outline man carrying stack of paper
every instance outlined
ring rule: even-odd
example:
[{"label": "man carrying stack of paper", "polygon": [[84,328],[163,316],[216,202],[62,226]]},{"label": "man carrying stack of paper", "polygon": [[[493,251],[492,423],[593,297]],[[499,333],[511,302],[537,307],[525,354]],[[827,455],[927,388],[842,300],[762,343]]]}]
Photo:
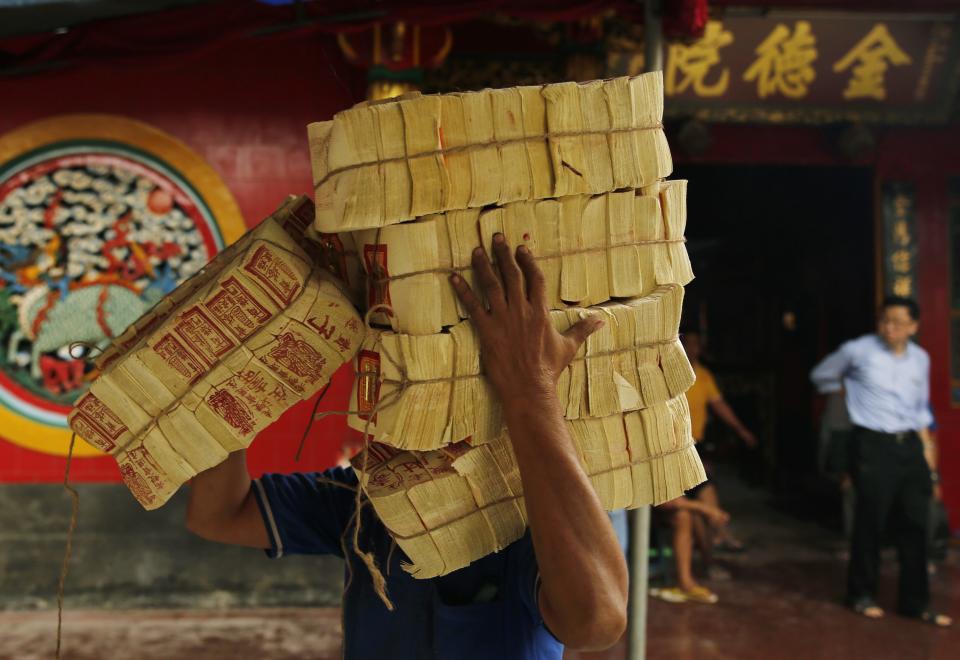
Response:
[{"label": "man carrying stack of paper", "polygon": [[692,442],[684,393],[694,377],[677,338],[683,287],[692,277],[683,243],[685,182],[661,182],[672,167],[662,128],[662,88],[659,74],[630,79],[406,98],[352,108],[308,129],[317,194],[313,237],[321,242],[326,266],[345,277],[356,295],[358,265],[367,276],[361,309],[369,326],[357,356],[349,423],[364,434],[365,446],[351,468],[306,475],[265,475],[251,484],[241,451],[193,480],[188,525],[202,537],[268,549],[269,554],[332,553],[348,559],[344,609],[345,658],[561,658],[564,646],[600,649],[614,644],[626,627],[627,567],[604,510],[663,502],[705,478]]}]

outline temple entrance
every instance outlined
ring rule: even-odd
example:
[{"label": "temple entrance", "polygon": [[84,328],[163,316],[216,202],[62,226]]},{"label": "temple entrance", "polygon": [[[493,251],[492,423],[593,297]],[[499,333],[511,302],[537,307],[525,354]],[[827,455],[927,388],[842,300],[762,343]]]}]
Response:
[{"label": "temple entrance", "polygon": [[708,363],[714,370],[725,395],[746,425],[762,439],[758,452],[739,452],[737,438],[718,423],[711,424],[705,443],[720,460],[735,453],[746,479],[772,487],[782,505],[800,513],[816,505],[819,480],[817,476],[817,397],[807,378],[810,369],[820,357],[843,341],[872,330],[875,302],[874,177],[870,168],[834,167],[684,165],[678,167],[674,177],[689,179],[688,246],[697,278],[687,290],[684,326],[699,328],[706,342]]}]

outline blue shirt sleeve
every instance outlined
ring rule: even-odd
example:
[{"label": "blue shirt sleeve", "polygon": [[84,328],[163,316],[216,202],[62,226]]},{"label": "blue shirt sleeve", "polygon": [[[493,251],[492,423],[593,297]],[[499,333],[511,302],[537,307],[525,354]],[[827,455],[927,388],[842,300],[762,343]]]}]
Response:
[{"label": "blue shirt sleeve", "polygon": [[523,604],[536,627],[544,623],[539,607],[538,596],[540,585],[540,573],[529,529],[524,536],[510,547],[511,557],[511,579],[514,583],[509,586],[518,593]]},{"label": "blue shirt sleeve", "polygon": [[821,394],[840,392],[843,388],[843,379],[852,364],[854,349],[854,342],[846,342],[836,351],[826,357],[812,369],[810,376],[811,380]]},{"label": "blue shirt sleeve", "polygon": [[343,557],[341,540],[354,511],[357,480],[354,470],[338,468],[322,472],[283,474],[265,474],[253,482],[254,493],[271,543],[267,555],[275,559],[287,554],[330,554]]},{"label": "blue shirt sleeve", "polygon": [[930,400],[930,363],[929,356],[924,352],[921,353],[922,361],[921,371],[922,375],[920,399],[918,406],[917,416],[918,420],[918,429],[926,429],[935,425],[935,421]]}]

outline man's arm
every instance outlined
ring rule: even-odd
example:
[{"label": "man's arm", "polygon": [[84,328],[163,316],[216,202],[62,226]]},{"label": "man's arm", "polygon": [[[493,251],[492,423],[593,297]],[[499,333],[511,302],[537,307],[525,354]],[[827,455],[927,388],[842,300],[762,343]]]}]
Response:
[{"label": "man's arm", "polygon": [[494,236],[494,251],[504,284],[498,280],[482,248],[473,253],[473,267],[491,308],[487,311],[460,276],[450,278],[478,333],[486,376],[498,392],[520,470],[532,539],[541,579],[539,606],[546,625],[561,642],[575,649],[601,649],[614,645],[626,627],[628,580],[626,563],[609,520],[581,464],[564,420],[556,391],[557,380],[587,336],[603,324],[597,319],[584,319],[562,335],[552,327],[545,299],[545,281],[530,252],[521,246],[515,258],[501,234]]},{"label": "man's arm", "polygon": [[251,483],[246,464],[246,449],[230,453],[226,461],[215,467],[200,473],[191,480],[187,507],[186,526],[192,532],[205,539],[218,542],[266,549],[271,547],[268,536],[251,487]]},{"label": "man's arm", "polygon": [[942,492],[938,474],[939,452],[939,448],[935,433],[928,428],[918,430],[918,434],[923,444],[924,457],[930,469],[931,475],[934,480],[933,487],[933,496],[938,501],[942,499]]},{"label": "man's arm", "polygon": [[810,374],[810,378],[820,394],[842,391],[843,387],[843,378],[852,364],[849,343],[843,345],[836,351],[827,356],[813,368]]},{"label": "man's arm", "polygon": [[758,443],[754,434],[744,426],[735,413],[722,396],[718,396],[708,402],[713,412],[739,436],[748,447],[756,447]]}]

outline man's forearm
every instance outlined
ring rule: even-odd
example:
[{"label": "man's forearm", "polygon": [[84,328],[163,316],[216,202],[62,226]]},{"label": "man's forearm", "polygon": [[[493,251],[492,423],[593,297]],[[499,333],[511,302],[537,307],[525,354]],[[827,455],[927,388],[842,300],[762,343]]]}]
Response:
[{"label": "man's forearm", "polygon": [[928,428],[921,428],[917,432],[923,444],[924,456],[932,473],[936,472],[938,467],[938,448],[932,434]]},{"label": "man's forearm", "polygon": [[734,412],[723,398],[717,398],[710,402],[711,407],[717,416],[732,429],[738,433],[742,433],[747,430]]},{"label": "man's forearm", "polygon": [[505,415],[520,470],[530,528],[541,576],[541,605],[546,619],[553,622],[554,632],[571,647],[595,647],[597,639],[613,644],[623,631],[628,585],[626,563],[607,515],[579,461],[577,453],[561,413],[559,402],[554,393],[538,393],[505,404]]},{"label": "man's forearm", "polygon": [[519,247],[515,256],[499,232],[492,237],[500,278],[481,247],[472,254],[473,271],[489,306],[489,310],[460,275],[451,275],[451,282],[479,337],[484,373],[499,395],[519,466],[533,542],[541,578],[539,605],[545,621],[559,640],[574,648],[605,648],[615,644],[626,626],[627,572],[625,562],[608,519],[583,469],[563,418],[555,388],[560,376],[589,336],[604,323],[596,317],[582,318],[561,333],[553,326],[548,309],[545,278],[526,245]]}]

